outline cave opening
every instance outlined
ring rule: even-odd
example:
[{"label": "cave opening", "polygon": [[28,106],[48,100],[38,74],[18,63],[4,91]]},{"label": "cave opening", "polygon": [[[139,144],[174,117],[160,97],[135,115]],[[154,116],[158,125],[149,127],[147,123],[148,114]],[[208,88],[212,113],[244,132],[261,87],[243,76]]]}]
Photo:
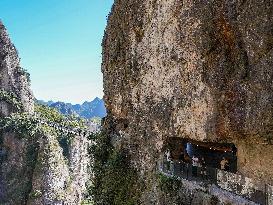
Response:
[{"label": "cave opening", "polygon": [[186,151],[192,160],[194,156],[198,158],[198,159],[202,159],[206,162],[204,164],[209,167],[216,168],[235,173],[237,172],[237,149],[235,145],[231,143],[208,143],[192,142],[188,142],[186,145]]},{"label": "cave opening", "polygon": [[172,161],[185,162],[183,163],[193,164],[197,163],[203,166],[220,169],[230,172],[237,173],[237,150],[236,146],[232,143],[205,142],[202,142],[177,138],[169,138],[167,145],[167,149],[169,152],[169,157]]}]

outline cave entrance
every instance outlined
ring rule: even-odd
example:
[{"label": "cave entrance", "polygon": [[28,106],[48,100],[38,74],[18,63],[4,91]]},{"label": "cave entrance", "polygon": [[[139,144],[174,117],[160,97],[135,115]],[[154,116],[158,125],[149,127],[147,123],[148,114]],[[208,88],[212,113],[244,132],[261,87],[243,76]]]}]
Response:
[{"label": "cave entrance", "polygon": [[186,163],[193,164],[197,161],[204,166],[214,168],[223,169],[226,171],[235,173],[237,170],[237,149],[235,145],[231,143],[223,143],[201,142],[195,141],[178,138],[168,138],[167,148],[169,152],[169,156],[172,161],[184,162]]},{"label": "cave entrance", "polygon": [[237,171],[237,149],[235,145],[231,143],[214,143],[192,142],[187,142],[186,147],[186,151],[192,160],[194,156],[195,157],[196,157],[200,160],[204,159],[205,163],[204,164],[208,167],[223,169],[230,172],[236,173]]}]

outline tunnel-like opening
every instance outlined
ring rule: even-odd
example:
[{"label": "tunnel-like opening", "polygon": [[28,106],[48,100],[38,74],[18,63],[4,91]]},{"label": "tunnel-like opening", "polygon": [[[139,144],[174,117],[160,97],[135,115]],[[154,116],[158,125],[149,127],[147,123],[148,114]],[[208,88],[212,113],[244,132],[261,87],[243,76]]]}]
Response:
[{"label": "tunnel-like opening", "polygon": [[166,148],[167,154],[170,160],[192,164],[200,167],[204,166],[208,167],[221,169],[230,172],[237,173],[237,149],[235,145],[231,143],[202,142],[184,139],[178,138],[169,138],[167,144]]},{"label": "tunnel-like opening", "polygon": [[164,158],[159,160],[158,166],[160,173],[170,176],[189,181],[193,181],[198,184],[205,185],[209,185],[213,184],[217,187],[230,192],[260,204],[267,204],[268,196],[271,189],[269,190],[267,185],[259,182],[256,182],[252,179],[237,173],[237,149],[235,145],[231,143],[205,142],[196,141],[189,139],[174,138],[172,137],[165,141],[165,146],[162,151],[164,151]]},{"label": "tunnel-like opening", "polygon": [[237,150],[234,144],[230,143],[208,143],[192,142],[188,142],[186,145],[186,151],[191,158],[191,160],[194,156],[197,157],[200,161],[200,159],[205,161],[206,166],[215,168],[222,169],[227,171],[236,173],[237,169]]}]

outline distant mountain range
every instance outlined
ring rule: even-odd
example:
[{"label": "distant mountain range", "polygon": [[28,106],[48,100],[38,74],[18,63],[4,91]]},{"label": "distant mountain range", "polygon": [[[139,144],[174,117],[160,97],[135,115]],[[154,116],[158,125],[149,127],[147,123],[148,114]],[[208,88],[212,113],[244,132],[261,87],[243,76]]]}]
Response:
[{"label": "distant mountain range", "polygon": [[70,115],[72,114],[77,115],[83,118],[90,119],[96,117],[97,117],[101,118],[106,116],[106,111],[105,107],[104,102],[103,100],[97,97],[93,100],[94,101],[88,102],[87,101],[82,104],[76,104],[74,105],[70,103],[61,102],[57,102],[49,101],[47,102],[42,100],[38,100],[39,105],[40,104],[47,105],[50,107],[56,108],[58,110],[63,114],[66,115]]}]

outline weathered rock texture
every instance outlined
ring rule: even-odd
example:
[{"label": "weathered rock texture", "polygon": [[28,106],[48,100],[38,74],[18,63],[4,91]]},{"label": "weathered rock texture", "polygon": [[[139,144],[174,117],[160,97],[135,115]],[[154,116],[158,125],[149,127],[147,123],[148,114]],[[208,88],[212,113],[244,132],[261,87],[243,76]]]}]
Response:
[{"label": "weathered rock texture", "polygon": [[[41,133],[34,136],[20,136],[19,132],[15,128],[9,132],[0,132],[0,205],[21,205],[25,204],[38,205],[44,204],[49,205],[69,204],[73,205],[81,203],[85,189],[85,184],[87,180],[87,162],[88,164],[87,149],[88,143],[86,138],[82,136],[72,136],[71,141],[68,145],[68,156],[65,156],[63,149],[57,139],[57,136],[53,136],[48,133]],[[6,29],[0,21],[0,118],[9,116],[14,113],[21,113],[25,112],[31,117],[34,113],[34,98],[30,88],[26,73],[20,66],[18,54],[14,46],[9,39]]]},{"label": "weathered rock texture", "polygon": [[273,112],[273,29],[273,1],[269,0],[262,1],[246,0],[195,1],[191,0],[116,0],[109,19],[103,43],[103,57],[102,70],[104,77],[104,98],[108,112],[106,127],[122,134],[121,143],[130,149],[134,158],[132,162],[146,176],[151,173],[160,154],[163,145],[167,138],[178,137],[200,141],[234,142],[238,149],[238,163],[239,171],[249,177],[270,182],[273,177],[273,162],[272,145],[264,145],[264,141],[272,138]]},{"label": "weathered rock texture", "polygon": [[87,149],[88,141],[81,136],[75,136],[70,146],[70,152],[68,158],[63,157],[63,151],[58,142],[54,136],[46,136],[41,140],[37,158],[37,162],[33,172],[32,189],[28,202],[29,205],[48,204],[60,205],[65,204],[72,205],[79,204],[83,201],[85,192],[85,184],[88,179],[87,165],[88,161]]},{"label": "weathered rock texture", "polygon": [[[28,80],[23,70],[20,66],[20,60],[18,56],[18,53],[15,47],[10,40],[6,30],[4,26],[0,20],[0,88],[5,91],[13,93],[23,104],[23,110],[28,112],[33,113],[34,109],[34,98],[31,90],[30,89]],[[0,116],[7,116],[15,111],[12,105],[4,101],[0,101]]]}]

